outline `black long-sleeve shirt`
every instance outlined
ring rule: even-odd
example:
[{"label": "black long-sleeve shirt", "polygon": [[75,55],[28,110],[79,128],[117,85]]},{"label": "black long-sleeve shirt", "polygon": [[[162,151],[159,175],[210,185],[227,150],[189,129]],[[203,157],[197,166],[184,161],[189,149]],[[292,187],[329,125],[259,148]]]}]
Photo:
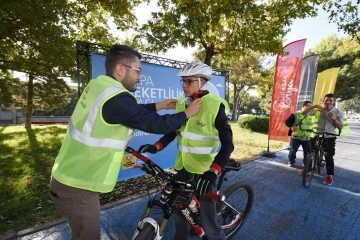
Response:
[{"label": "black long-sleeve shirt", "polygon": [[[214,163],[218,165],[223,169],[227,164],[227,162],[230,156],[234,149],[233,143],[233,139],[232,130],[229,124],[228,123],[227,117],[225,112],[225,108],[223,104],[221,104],[219,108],[219,110],[214,123],[215,127],[218,131],[219,139],[221,143],[221,147],[213,162]],[[160,138],[158,142],[162,145],[162,148],[164,148],[173,141],[176,137],[176,131],[166,134],[161,138]]]},{"label": "black long-sleeve shirt", "polygon": [[156,111],[156,107],[155,103],[149,104],[138,104],[130,93],[124,92],[116,95],[105,102],[102,109],[102,114],[105,121],[109,124],[121,124],[127,126],[131,128],[138,129],[145,132],[157,134],[165,134],[174,131],[182,126],[186,122],[187,118],[184,112],[173,114],[159,115]]}]

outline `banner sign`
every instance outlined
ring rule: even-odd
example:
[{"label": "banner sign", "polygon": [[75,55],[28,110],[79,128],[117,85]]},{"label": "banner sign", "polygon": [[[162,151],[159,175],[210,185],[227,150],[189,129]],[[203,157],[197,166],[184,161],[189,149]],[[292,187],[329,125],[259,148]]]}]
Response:
[{"label": "banner sign", "polygon": [[313,104],[322,104],[324,96],[329,93],[334,93],[335,87],[337,80],[338,75],[340,68],[332,68],[328,69],[323,71],[324,72],[319,73],[316,83],[314,98],[314,100]]},{"label": "banner sign", "polygon": [[309,101],[313,102],[315,87],[317,71],[317,65],[319,57],[319,55],[313,55],[311,56],[305,57],[302,62],[302,67],[300,81],[300,88],[299,86],[300,91],[298,95],[297,105],[296,110],[301,110],[303,102],[308,101]]},{"label": "banner sign", "polygon": [[296,41],[289,44],[284,47],[284,52],[288,54],[284,56],[278,55],[276,61],[272,99],[270,111],[270,115],[268,135],[268,140],[288,141],[289,137],[287,136],[288,130],[284,123],[287,118],[291,113],[295,112],[299,89],[301,70],[304,48],[306,39]]},{"label": "banner sign", "polygon": [[[138,100],[138,102],[143,104],[160,102],[167,99],[176,99],[183,96],[183,91],[180,83],[180,79],[177,75],[180,69],[142,62],[141,65],[141,79],[137,87],[137,91],[133,93]],[[157,164],[163,168],[169,168],[174,166],[176,154],[176,140],[175,140],[162,151],[156,154],[152,154],[146,153],[147,157],[151,158]],[[144,172],[138,169],[132,169],[133,165],[137,164],[141,165],[141,161],[129,155],[125,155],[122,164],[122,168],[119,175],[118,180],[119,181],[139,176],[144,174]],[[133,138],[130,143],[131,148],[137,149],[142,145],[147,143],[152,144],[158,140],[164,135],[152,134],[136,130]],[[204,89],[225,99],[225,76],[213,75],[211,80],[204,87]],[[105,55],[92,54],[92,79],[105,74]],[[162,110],[158,112],[161,115],[174,113],[174,110]]]}]

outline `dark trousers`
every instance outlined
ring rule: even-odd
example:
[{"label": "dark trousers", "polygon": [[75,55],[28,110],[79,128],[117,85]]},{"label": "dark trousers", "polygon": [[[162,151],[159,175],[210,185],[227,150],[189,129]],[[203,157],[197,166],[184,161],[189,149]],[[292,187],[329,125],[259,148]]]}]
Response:
[{"label": "dark trousers", "polygon": [[[216,201],[212,199],[205,196],[199,196],[198,199],[200,202],[201,207],[200,208],[200,217],[201,225],[205,233],[206,237],[210,240],[225,240],[225,235],[223,231],[217,222]],[[174,240],[184,240],[188,239],[189,235],[189,225],[185,218],[179,210],[175,210],[173,214],[174,214],[175,223],[176,229]],[[176,178],[180,181],[189,182],[195,184],[200,175],[187,172],[185,169],[181,169],[178,173]],[[215,192],[216,188],[214,184],[212,191]]]},{"label": "dark trousers", "polygon": [[[332,137],[334,138],[323,138],[318,141],[323,141],[323,144],[322,144],[324,152],[324,155],[326,163],[327,175],[334,175],[334,158],[335,153],[336,137]],[[310,150],[312,150],[314,146],[315,142],[315,138],[312,138],[310,141]]]},{"label": "dark trousers", "polygon": [[81,189],[74,188],[63,184],[52,178],[50,184],[50,196],[57,209],[59,210],[62,216],[67,220],[70,227],[72,231],[72,239],[85,240],[100,240],[100,205],[99,196],[97,192],[93,192]]},{"label": "dark trousers", "polygon": [[304,165],[305,163],[306,156],[309,151],[309,141],[304,141],[297,139],[291,138],[290,145],[290,149],[288,157],[289,158],[289,162],[293,164],[295,163],[296,156],[296,152],[297,152],[300,146],[302,146],[303,152],[303,161]]}]

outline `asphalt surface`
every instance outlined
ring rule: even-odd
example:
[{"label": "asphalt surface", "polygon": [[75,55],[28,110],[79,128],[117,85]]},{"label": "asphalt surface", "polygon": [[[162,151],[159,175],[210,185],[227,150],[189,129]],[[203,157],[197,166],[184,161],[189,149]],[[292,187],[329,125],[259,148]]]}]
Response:
[{"label": "asphalt surface", "polygon": [[[326,186],[322,184],[324,176],[315,175],[310,188],[306,189],[301,184],[302,179],[298,172],[301,170],[302,152],[298,152],[298,157],[294,168],[287,167],[287,157],[288,151],[284,150],[276,153],[276,158],[260,158],[245,164],[239,172],[233,172],[229,174],[229,181],[225,183],[225,187],[239,181],[248,183],[253,187],[255,196],[252,211],[242,229],[233,239],[284,239],[288,240],[307,239],[344,239],[349,240],[360,239],[360,125],[359,121],[350,123],[352,134],[338,138],[336,148],[334,182],[332,186]],[[148,198],[144,197],[120,204],[102,211],[101,220],[102,231],[101,239],[130,239],[145,208]],[[11,238],[24,240],[43,239],[70,239],[70,230],[65,222],[56,225],[40,229],[29,229],[23,232],[19,232],[20,236]],[[163,239],[167,240],[172,238],[174,231],[174,223],[170,222]],[[194,237],[190,239],[198,239]]]}]

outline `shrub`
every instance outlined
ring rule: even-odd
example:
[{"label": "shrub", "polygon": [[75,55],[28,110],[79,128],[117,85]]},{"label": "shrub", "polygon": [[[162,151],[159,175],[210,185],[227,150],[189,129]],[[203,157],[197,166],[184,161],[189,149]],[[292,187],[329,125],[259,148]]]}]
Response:
[{"label": "shrub", "polygon": [[240,128],[248,129],[254,132],[263,133],[268,133],[269,119],[270,118],[266,116],[254,115],[250,115],[239,119],[238,122]]}]

